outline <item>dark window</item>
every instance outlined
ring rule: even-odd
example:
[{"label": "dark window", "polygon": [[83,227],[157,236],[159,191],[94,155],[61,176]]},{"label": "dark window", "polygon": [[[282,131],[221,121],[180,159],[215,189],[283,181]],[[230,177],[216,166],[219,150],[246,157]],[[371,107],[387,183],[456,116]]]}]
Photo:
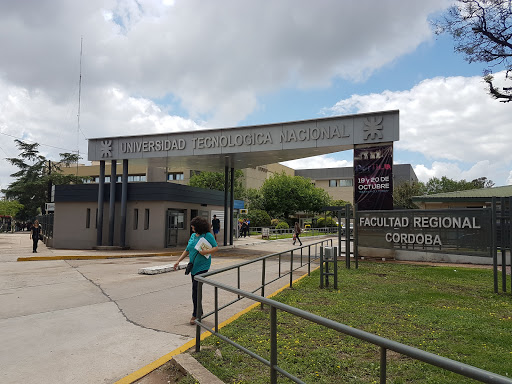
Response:
[{"label": "dark window", "polygon": [[145,209],[144,226],[144,230],[148,230],[149,228],[149,209]]},{"label": "dark window", "polygon": [[90,208],[87,208],[86,215],[86,228],[90,228],[90,220],[91,212]]},{"label": "dark window", "polygon": [[138,209],[134,209],[133,224],[133,229],[136,230],[138,229]]}]

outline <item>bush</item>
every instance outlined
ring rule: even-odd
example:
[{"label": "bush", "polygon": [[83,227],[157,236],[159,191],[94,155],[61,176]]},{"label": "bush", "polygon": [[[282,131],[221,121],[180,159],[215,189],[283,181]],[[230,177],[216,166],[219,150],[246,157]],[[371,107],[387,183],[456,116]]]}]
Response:
[{"label": "bush", "polygon": [[285,222],[280,222],[276,225],[276,229],[288,229],[289,227],[289,225]]},{"label": "bush", "polygon": [[266,211],[253,209],[255,210],[249,210],[247,217],[250,221],[250,226],[253,227],[262,227],[269,226],[271,223],[271,219],[269,215]]},{"label": "bush", "polygon": [[318,228],[327,227],[337,227],[336,222],[332,217],[328,217],[326,218],[322,217],[317,219],[317,226]]}]

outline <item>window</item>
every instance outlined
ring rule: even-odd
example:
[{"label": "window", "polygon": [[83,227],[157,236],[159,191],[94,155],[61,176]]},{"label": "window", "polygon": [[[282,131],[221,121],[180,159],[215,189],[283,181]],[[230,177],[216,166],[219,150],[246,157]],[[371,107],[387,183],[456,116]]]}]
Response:
[{"label": "window", "polygon": [[340,180],[339,181],[339,186],[342,187],[352,187],[353,185],[353,179],[342,179]]},{"label": "window", "polygon": [[171,181],[184,180],[184,176],[183,172],[169,172],[167,178],[167,180]]},{"label": "window", "polygon": [[138,209],[134,209],[133,222],[133,229],[136,230],[138,229]]},{"label": "window", "polygon": [[329,187],[336,187],[337,185],[337,180],[329,180]]},{"label": "window", "polygon": [[144,224],[144,230],[148,230],[149,228],[149,209],[145,209]]},{"label": "window", "polygon": [[96,208],[95,219],[95,227],[97,230],[98,226],[98,208]]},{"label": "window", "polygon": [[91,212],[90,208],[87,208],[86,215],[86,228],[90,228],[90,220]]}]

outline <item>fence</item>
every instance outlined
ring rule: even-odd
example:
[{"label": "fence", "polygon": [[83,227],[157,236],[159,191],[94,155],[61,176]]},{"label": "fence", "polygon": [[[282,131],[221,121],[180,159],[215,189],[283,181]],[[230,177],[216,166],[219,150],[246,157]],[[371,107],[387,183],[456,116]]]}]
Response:
[{"label": "fence", "polygon": [[48,214],[44,215],[36,216],[42,229],[42,234],[45,239],[52,239],[53,237],[54,221],[54,215],[52,214]]},{"label": "fence", "polygon": [[[264,227],[250,227],[250,235],[260,235],[264,236],[269,239],[276,239],[291,238],[293,235],[293,228],[281,229],[272,228]],[[337,233],[337,227],[324,227],[322,228],[311,228],[306,230],[302,230],[300,237],[305,237],[327,235]]]},{"label": "fence", "polygon": [[[265,261],[272,257],[279,257],[279,270],[281,265],[281,254],[290,253],[290,287],[292,283],[293,263],[295,250],[273,254],[233,266],[209,272],[194,277],[199,282],[198,297],[198,312],[199,316],[196,320],[196,352],[200,351],[200,338],[201,328],[205,329],[215,336],[232,345],[270,368],[270,383],[276,384],[278,373],[297,383],[304,383],[301,380],[278,366],[277,325],[277,311],[281,310],[323,326],[370,343],[380,347],[380,384],[386,383],[387,367],[387,351],[390,350],[409,357],[481,382],[495,384],[512,384],[512,379],[440,356],[357,329],[287,305],[264,297],[264,286],[271,282],[265,282]],[[237,301],[246,298],[270,307],[270,361],[219,333],[218,322],[218,312],[235,301],[219,308],[218,303],[219,289],[238,295]],[[240,289],[240,267],[251,263],[262,262],[262,285],[252,292],[245,291]],[[202,287],[203,283],[214,287],[214,302],[215,308],[213,312],[201,316]],[[238,269],[238,284],[237,288],[211,280],[212,276],[233,270]],[[301,252],[301,267],[302,263],[302,250],[308,247],[308,274],[310,273],[311,255],[311,246],[315,244],[315,260],[317,256],[316,249],[317,244],[328,244],[329,240],[319,242],[298,248]],[[201,321],[210,315],[215,315],[215,324],[212,330]],[[253,293],[261,289],[260,296]],[[278,279],[282,277],[280,270]]]}]

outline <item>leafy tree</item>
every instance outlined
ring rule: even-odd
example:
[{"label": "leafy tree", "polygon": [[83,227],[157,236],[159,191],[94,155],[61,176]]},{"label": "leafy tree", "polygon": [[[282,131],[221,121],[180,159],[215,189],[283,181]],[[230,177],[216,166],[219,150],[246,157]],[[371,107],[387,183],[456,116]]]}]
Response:
[{"label": "leafy tree", "polygon": [[17,139],[15,141],[18,148],[21,152],[17,158],[7,158],[8,161],[20,170],[10,175],[16,180],[2,191],[7,199],[16,200],[23,206],[17,213],[16,218],[23,220],[28,220],[33,218],[44,209],[45,202],[49,201],[48,191],[50,185],[55,185],[75,183],[81,183],[82,179],[78,178],[74,175],[64,175],[60,173],[62,165],[78,161],[79,157],[75,154],[65,153],[60,154],[61,158],[59,162],[52,162],[47,160],[44,156],[40,155],[38,150],[39,144],[35,143],[29,144]]},{"label": "leafy tree", "polygon": [[250,188],[245,191],[245,200],[247,204],[247,208],[250,210],[264,210],[263,198],[259,190],[254,188]]},{"label": "leafy tree", "polygon": [[319,212],[323,206],[327,205],[330,199],[326,191],[314,186],[309,179],[297,176],[289,176],[284,173],[275,174],[265,181],[260,190],[263,200],[264,209],[274,217],[284,217],[286,220],[290,215],[300,211],[309,212]]},{"label": "leafy tree", "polygon": [[[463,54],[468,62],[482,62],[489,63],[491,67],[502,66],[506,71],[505,80],[512,80],[512,0],[457,0],[455,5],[450,8],[444,18],[436,23],[438,33],[445,32],[451,34],[455,41],[455,51]],[[484,81],[488,84],[490,96],[503,102],[512,102],[512,87],[499,88],[494,85],[492,71],[489,67],[484,74]]]},{"label": "leafy tree", "polygon": [[250,220],[250,226],[253,227],[262,227],[269,226],[271,222],[271,219],[267,212],[263,210],[251,209],[250,208],[246,216],[244,214],[242,218],[246,218]]},{"label": "leafy tree", "polygon": [[494,186],[496,184],[491,180],[490,180],[485,177],[481,177],[471,181],[471,183],[473,183],[476,189],[477,188],[490,188]]},{"label": "leafy tree", "polygon": [[394,186],[393,191],[393,202],[394,208],[401,209],[416,209],[419,207],[412,202],[412,197],[416,196],[420,196],[424,194],[425,189],[425,185],[421,182],[417,182],[411,183],[405,182]]},{"label": "leafy tree", "polygon": [[[328,205],[330,206],[343,207],[347,205],[351,205],[350,202],[346,201],[339,199],[341,200],[331,200]],[[332,217],[336,217],[338,216],[338,212],[334,211],[326,211],[326,215]]]},{"label": "leafy tree", "polygon": [[[194,175],[190,178],[189,185],[195,187],[215,190],[224,191],[225,176],[223,172],[213,172],[205,171]],[[235,199],[243,199],[245,195],[245,191],[242,183],[243,179],[243,172],[240,170],[235,170],[234,185],[234,195]],[[230,186],[230,182],[228,179],[228,183]]]},{"label": "leafy tree", "polygon": [[470,181],[463,180],[457,181],[444,176],[440,179],[435,177],[430,179],[425,185],[425,189],[424,193],[428,195],[432,194],[441,193],[460,191],[481,188],[481,185],[495,185],[492,181],[484,177]]},{"label": "leafy tree", "polygon": [[23,208],[23,205],[18,202],[19,201],[13,200],[3,200],[1,201],[0,202],[0,216],[8,216],[15,217],[19,211]]}]

